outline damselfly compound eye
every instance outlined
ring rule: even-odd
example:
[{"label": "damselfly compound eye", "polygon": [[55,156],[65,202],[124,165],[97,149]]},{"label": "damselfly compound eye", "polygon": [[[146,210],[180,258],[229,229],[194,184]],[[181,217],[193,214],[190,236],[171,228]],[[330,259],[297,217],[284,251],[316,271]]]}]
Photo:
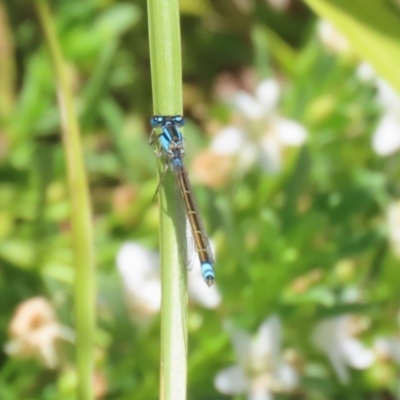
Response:
[{"label": "damselfly compound eye", "polygon": [[176,115],[176,116],[171,117],[171,119],[174,123],[176,126],[180,127],[184,126],[185,122],[184,117],[180,115]]},{"label": "damselfly compound eye", "polygon": [[162,126],[165,121],[165,117],[163,116],[156,116],[158,115],[154,116],[150,119],[150,123],[153,128],[160,127]]}]

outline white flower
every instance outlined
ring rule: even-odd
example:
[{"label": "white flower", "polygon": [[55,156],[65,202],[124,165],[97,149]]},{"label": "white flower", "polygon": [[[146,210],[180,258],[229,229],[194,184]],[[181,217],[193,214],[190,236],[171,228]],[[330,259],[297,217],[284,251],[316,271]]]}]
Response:
[{"label": "white flower", "polygon": [[317,28],[317,33],[320,40],[327,50],[336,53],[345,53],[349,51],[350,47],[349,43],[345,37],[329,22],[325,20],[319,20]]},{"label": "white flower", "polygon": [[252,120],[257,120],[262,118],[265,116],[272,116],[277,108],[281,90],[278,82],[273,79],[268,79],[261,82],[256,89],[254,98],[249,93],[242,91],[238,91],[232,100],[233,105],[237,108],[248,118]]},{"label": "white flower", "polygon": [[[379,336],[375,338],[374,345],[374,349],[378,359],[382,359],[385,361],[389,360],[393,360],[396,364],[400,365],[400,332],[398,331],[393,335],[385,337]],[[400,309],[397,318],[397,325],[400,326]]]},{"label": "white flower", "polygon": [[356,70],[356,75],[360,81],[365,82],[369,82],[373,81],[376,77],[376,74],[373,68],[369,63],[365,62],[361,62],[358,66]]},{"label": "white flower", "polygon": [[382,115],[376,127],[372,137],[372,146],[375,152],[380,156],[387,156],[397,152],[400,148],[400,96],[389,83],[376,75],[372,67],[366,63],[361,63],[358,68],[356,73],[359,79],[363,81],[370,81],[374,82],[377,88],[377,94],[376,98],[377,102],[381,107],[383,111]]},{"label": "white flower", "polygon": [[62,339],[73,342],[74,335],[72,330],[59,324],[52,306],[47,299],[40,297],[36,297],[25,301],[19,305],[14,314],[9,326],[9,330],[12,340],[6,344],[4,349],[10,356],[23,357],[37,357],[43,361],[48,368],[56,368],[59,363],[56,346],[57,339]]},{"label": "white flower", "polygon": [[281,90],[278,81],[273,79],[268,79],[261,82],[256,89],[254,97],[245,91],[240,90],[226,98],[239,112],[243,116],[245,121],[242,127],[230,126],[223,129],[215,136],[211,144],[211,150],[220,155],[229,155],[237,157],[238,164],[242,170],[246,169],[258,159],[267,172],[276,173],[281,170],[282,154],[285,147],[290,146],[300,146],[306,141],[307,133],[304,127],[295,121],[283,118],[279,115],[278,106]]},{"label": "white flower", "polygon": [[246,392],[249,400],[265,400],[273,398],[273,392],[277,392],[290,391],[296,388],[298,381],[298,374],[292,366],[283,360],[281,353],[281,325],[278,316],[272,316],[261,325],[254,339],[247,333],[228,326],[239,364],[227,368],[219,372],[216,377],[214,382],[217,389],[223,394],[232,395]]},{"label": "white flower", "polygon": [[244,131],[234,126],[228,126],[220,131],[214,138],[210,146],[212,152],[220,156],[229,155],[237,158],[238,165],[245,170],[253,164],[257,158],[258,152],[256,144],[250,141],[248,137]]},{"label": "white flower", "polygon": [[117,267],[123,281],[127,302],[131,310],[133,316],[143,317],[150,316],[159,311],[161,302],[161,287],[159,269],[159,258],[157,253],[149,250],[139,244],[132,242],[126,242],[120,249],[117,256]]},{"label": "white flower", "polygon": [[387,82],[380,78],[376,79],[377,90],[378,88],[377,100],[384,111],[380,121],[377,126],[373,135],[372,141],[372,145],[376,153],[381,156],[387,156],[394,153],[400,149],[400,97],[397,93]]},{"label": "white flower", "polygon": [[378,102],[382,107],[386,111],[390,113],[397,114],[397,116],[400,112],[400,96],[392,86],[382,78],[378,78],[376,82],[378,92],[377,93],[377,98]]},{"label": "white flower", "polygon": [[379,122],[373,135],[372,142],[372,146],[376,153],[381,156],[386,156],[390,155],[394,153],[400,149],[400,114],[396,115],[390,112],[384,114]]},{"label": "white flower", "polygon": [[378,358],[382,358],[386,360],[392,360],[400,366],[400,336],[392,336],[390,337],[377,337],[374,342],[374,349],[376,354]]},{"label": "white flower", "polygon": [[387,220],[389,228],[389,238],[392,248],[392,249],[396,256],[400,258],[400,202],[398,201],[390,204],[387,211]]},{"label": "white flower", "polygon": [[[161,301],[160,265],[158,253],[147,249],[138,243],[130,242],[123,244],[117,255],[117,266],[122,278],[125,290],[127,301],[133,316],[142,317],[148,317],[160,311]],[[215,283],[211,288],[207,287],[202,276],[197,254],[193,254],[193,271],[188,272],[188,279],[189,295],[193,300],[207,308],[214,308],[218,306],[221,300],[219,292]]]},{"label": "white flower", "polygon": [[215,152],[222,155],[234,155],[240,152],[243,148],[246,143],[246,137],[242,130],[232,126],[228,126],[220,131],[218,135],[214,139],[211,144],[211,149]]},{"label": "white flower", "polygon": [[345,384],[349,382],[349,375],[347,366],[362,370],[371,366],[375,359],[373,352],[365,347],[362,342],[355,338],[352,331],[354,326],[355,318],[349,315],[345,315],[324,320],[317,325],[313,334],[313,341],[315,345],[327,355],[340,381]]}]

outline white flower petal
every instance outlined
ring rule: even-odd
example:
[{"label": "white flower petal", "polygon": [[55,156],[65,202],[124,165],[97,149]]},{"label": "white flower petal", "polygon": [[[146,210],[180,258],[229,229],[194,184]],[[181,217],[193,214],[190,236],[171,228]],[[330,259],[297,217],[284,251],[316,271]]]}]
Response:
[{"label": "white flower petal", "polygon": [[319,38],[326,49],[333,52],[339,53],[343,53],[348,51],[350,47],[347,40],[332,24],[325,20],[320,20],[317,27],[317,33]]},{"label": "white flower petal", "polygon": [[379,104],[388,112],[392,112],[393,114],[398,116],[400,112],[400,96],[392,86],[382,78],[377,78],[377,87],[378,91],[377,98]]},{"label": "white flower petal", "polygon": [[254,98],[246,92],[238,92],[235,96],[233,100],[235,106],[248,118],[254,120],[260,119],[264,114],[263,105]]},{"label": "white flower petal", "polygon": [[152,276],[159,271],[159,258],[157,253],[149,250],[137,243],[131,242],[126,242],[121,247],[117,255],[117,266],[119,271],[125,282],[129,285],[132,281],[136,282],[144,279],[149,276]]},{"label": "white flower petal", "polygon": [[244,133],[240,129],[230,126],[220,131],[218,135],[216,135],[212,141],[210,146],[212,151],[218,154],[225,155],[234,155],[240,153],[241,150],[247,139]]},{"label": "white flower petal", "polygon": [[307,135],[307,131],[302,125],[295,121],[287,119],[280,119],[274,126],[276,132],[282,144],[289,146],[298,146],[302,145],[306,141]]},{"label": "white flower petal", "polygon": [[338,317],[328,319],[318,324],[314,331],[313,338],[314,344],[327,354],[339,378],[342,383],[347,383],[349,379],[348,371],[346,366],[348,365],[358,369],[364,369],[370,366],[374,360],[374,354],[362,344],[363,343],[351,336],[350,328],[351,328],[351,315],[345,315]]},{"label": "white flower petal", "polygon": [[243,173],[244,173],[254,164],[258,157],[259,153],[257,146],[253,143],[249,141],[247,143],[246,141],[238,154],[237,161],[237,166],[239,170]]},{"label": "white flower petal", "polygon": [[379,123],[376,129],[372,139],[372,146],[376,153],[381,156],[387,156],[395,152],[400,149],[400,115],[396,115],[391,113],[386,113],[382,118]]},{"label": "white flower petal", "polygon": [[389,229],[389,238],[391,243],[392,249],[397,256],[400,257],[400,201],[395,201],[397,202],[392,202],[389,206],[387,210],[387,221]]},{"label": "white flower petal", "polygon": [[136,291],[129,294],[132,296],[131,301],[135,305],[144,309],[150,313],[154,313],[160,310],[161,302],[161,284],[159,279],[148,279],[142,286],[140,293]]},{"label": "white flower petal", "polygon": [[263,322],[259,329],[257,334],[252,344],[252,359],[260,358],[268,361],[268,366],[278,365],[280,358],[281,334],[281,326],[280,319],[274,315]]},{"label": "white flower petal", "polygon": [[389,346],[389,341],[387,338],[378,336],[374,340],[374,345],[373,345],[375,353],[376,353],[378,358],[380,358],[389,359],[391,356]]},{"label": "white flower petal", "polygon": [[214,384],[218,391],[224,394],[231,395],[243,393],[247,390],[249,384],[242,368],[236,365],[234,365],[223,370],[218,373],[214,380]]},{"label": "white flower petal", "polygon": [[349,338],[342,341],[341,346],[342,351],[346,358],[347,363],[354,368],[359,369],[365,369],[372,365],[375,360],[374,355],[372,351],[367,349],[361,342],[353,338]]},{"label": "white flower petal", "polygon": [[139,244],[132,242],[127,242],[121,248],[117,256],[117,264],[120,275],[121,275],[129,303],[133,308],[141,310],[147,314],[156,312],[160,309],[161,299],[161,286],[159,274],[159,258],[157,253],[149,250]]},{"label": "white flower petal", "polygon": [[270,115],[274,113],[278,106],[278,102],[280,97],[280,87],[278,81],[274,79],[268,79],[261,82],[258,86],[256,90],[256,97],[262,106],[263,114]]},{"label": "white flower petal", "polygon": [[264,135],[260,141],[260,153],[261,157],[260,160],[261,164],[265,171],[269,173],[274,174],[278,173],[281,169],[282,163],[282,156],[281,145],[277,137],[270,135]]},{"label": "white flower petal", "polygon": [[232,343],[236,353],[239,364],[245,368],[251,365],[251,361],[250,356],[251,358],[252,339],[250,335],[246,332],[242,330],[238,329],[229,322],[225,324],[225,328],[229,333],[231,337]]},{"label": "white flower petal", "polygon": [[335,318],[331,318],[323,321],[317,324],[313,332],[312,336],[312,340],[314,343],[320,350],[325,351],[337,344],[337,335],[336,326],[337,322]]},{"label": "white flower petal", "polygon": [[341,353],[336,351],[336,349],[331,349],[333,350],[328,350],[327,354],[330,361],[339,379],[342,384],[346,384],[348,383],[350,379],[348,371],[348,369]]},{"label": "white flower petal", "polygon": [[277,380],[279,381],[282,386],[282,390],[285,391],[290,391],[295,389],[298,385],[299,377],[297,371],[290,364],[286,363],[282,363],[275,371],[275,375]]},{"label": "white flower petal", "polygon": [[388,346],[390,353],[391,356],[397,364],[400,364],[400,338],[398,337],[393,337],[388,339]]},{"label": "white flower petal", "polygon": [[[261,400],[273,398],[271,391],[289,391],[294,389],[298,383],[298,376],[296,371],[290,364],[283,362],[280,352],[281,332],[281,323],[279,317],[274,315],[263,322],[252,341],[249,334],[234,327],[231,322],[225,323],[225,327],[230,333],[239,361],[240,368],[236,365],[224,371],[225,375],[232,379],[237,379],[241,384],[242,391],[247,390],[248,394],[248,399],[257,400]],[[219,390],[226,394],[241,393],[237,390],[229,390],[225,387],[230,387],[231,383],[225,378],[224,383],[225,391]],[[246,386],[241,380],[241,375],[245,376]]]},{"label": "white flower petal", "polygon": [[344,329],[345,323],[347,317],[338,317],[327,319],[317,324],[312,336],[312,340],[319,349],[326,353],[340,381],[345,384],[349,381],[349,375],[345,360],[340,347],[340,341],[343,336],[347,336]]},{"label": "white flower petal", "polygon": [[273,400],[274,398],[273,394],[265,387],[251,387],[251,388],[248,395],[248,400]]},{"label": "white flower petal", "polygon": [[361,62],[358,66],[356,70],[356,75],[360,81],[365,82],[369,82],[373,81],[376,77],[376,74],[373,68],[369,63],[365,62]]}]

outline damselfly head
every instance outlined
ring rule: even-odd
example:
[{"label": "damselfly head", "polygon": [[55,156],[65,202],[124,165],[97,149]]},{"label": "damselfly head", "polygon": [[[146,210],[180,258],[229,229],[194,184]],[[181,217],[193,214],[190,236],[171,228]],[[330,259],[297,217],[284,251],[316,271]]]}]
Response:
[{"label": "damselfly head", "polygon": [[185,122],[184,117],[180,115],[168,116],[159,115],[155,115],[150,119],[150,123],[153,128],[159,128],[165,126],[168,122],[173,125],[179,128],[180,127],[184,126]]}]

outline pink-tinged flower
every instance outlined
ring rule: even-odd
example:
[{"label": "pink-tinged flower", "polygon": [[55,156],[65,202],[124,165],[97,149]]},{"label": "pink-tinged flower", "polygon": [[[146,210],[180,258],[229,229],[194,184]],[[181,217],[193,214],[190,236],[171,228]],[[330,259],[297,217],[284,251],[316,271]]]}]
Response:
[{"label": "pink-tinged flower", "polygon": [[279,12],[283,12],[287,10],[289,7],[291,3],[291,0],[266,0],[266,3],[272,8]]},{"label": "pink-tinged flower", "polygon": [[200,153],[194,160],[191,168],[196,180],[209,187],[216,188],[223,187],[230,177],[234,166],[234,161],[230,156],[217,154],[210,150],[207,150]]},{"label": "pink-tinged flower", "polygon": [[210,146],[212,152],[220,156],[229,156],[235,159],[239,170],[244,171],[258,160],[267,173],[276,173],[281,171],[284,148],[292,146],[300,146],[306,141],[307,135],[305,128],[296,121],[284,118],[279,114],[278,105],[281,93],[281,87],[276,79],[266,79],[257,86],[253,95],[237,87],[235,91],[232,82],[216,84],[216,88],[218,97],[232,106],[238,113],[237,120],[233,125],[223,128],[213,139]]},{"label": "pink-tinged flower", "polygon": [[254,10],[255,5],[255,1],[253,0],[234,0],[235,6],[243,13],[249,14],[250,13]]},{"label": "pink-tinged flower", "polygon": [[57,321],[55,313],[50,303],[44,297],[36,297],[25,301],[18,306],[13,316],[8,329],[12,340],[6,344],[5,351],[11,356],[22,357],[26,358],[33,357],[39,358],[49,368],[57,368],[59,361],[56,346],[57,339],[63,339],[72,342],[75,338],[72,330],[59,324]]},{"label": "pink-tinged flower", "polygon": [[[117,256],[117,266],[123,281],[127,302],[133,316],[140,317],[148,317],[160,311],[161,298],[160,263],[158,253],[147,249],[138,243],[130,242],[126,242],[120,249]],[[189,297],[199,304],[207,308],[215,308],[220,304],[221,298],[216,283],[210,288],[206,285],[202,276],[197,254],[193,254],[193,263],[192,270],[188,272],[188,283]]]},{"label": "pink-tinged flower", "polygon": [[348,366],[360,370],[366,369],[372,365],[375,360],[374,353],[364,345],[361,341],[356,338],[356,334],[359,330],[357,317],[349,315],[336,317],[327,319],[319,323],[314,330],[312,338],[314,344],[327,355],[339,379],[343,384],[347,384],[350,378],[348,371]]},{"label": "pink-tinged flower", "polygon": [[248,333],[228,326],[231,336],[233,345],[237,356],[238,364],[234,365],[223,370],[217,374],[214,382],[217,389],[222,393],[228,395],[232,395],[246,393],[249,400],[266,400],[273,399],[273,392],[289,392],[295,389],[298,384],[298,373],[292,366],[283,359],[281,352],[281,325],[280,320],[277,316],[273,316],[263,322],[254,338]]},{"label": "pink-tinged flower", "polygon": [[325,20],[319,20],[317,28],[317,33],[319,38],[326,50],[335,53],[345,53],[349,52],[350,46],[348,41],[345,36],[340,33],[331,23]]}]

